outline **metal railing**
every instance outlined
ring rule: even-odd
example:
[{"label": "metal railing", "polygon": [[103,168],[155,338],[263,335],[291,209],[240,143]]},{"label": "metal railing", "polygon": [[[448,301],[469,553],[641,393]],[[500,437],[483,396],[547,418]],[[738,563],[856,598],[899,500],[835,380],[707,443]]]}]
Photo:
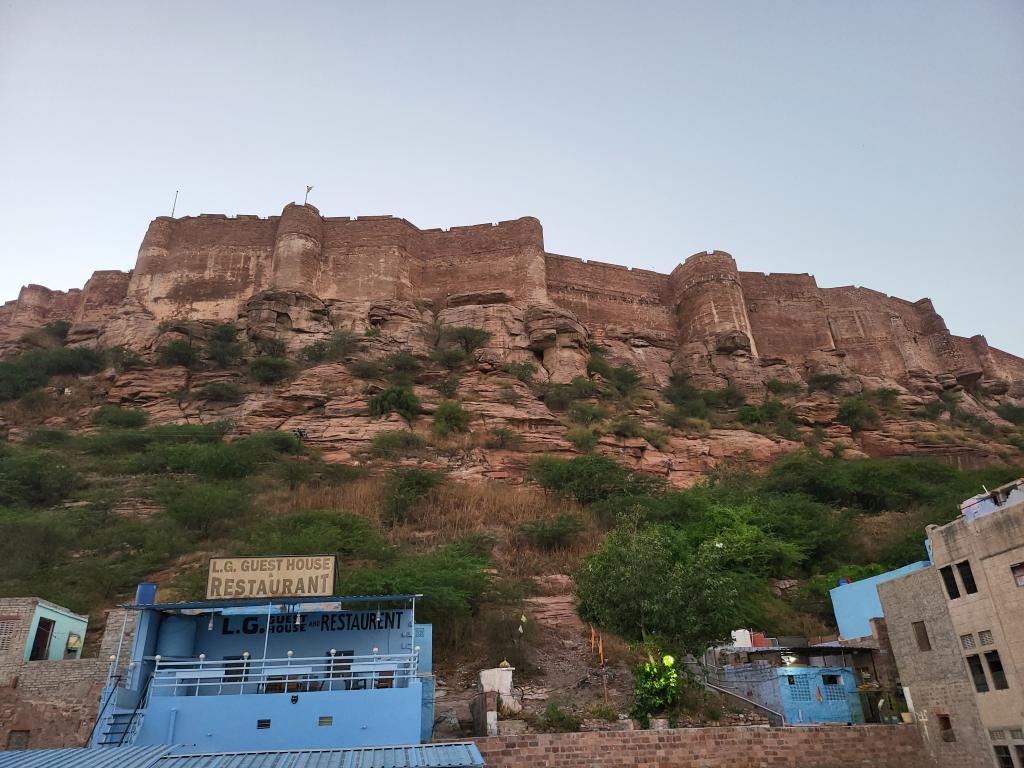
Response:
[{"label": "metal railing", "polygon": [[408,687],[409,681],[417,676],[418,654],[408,654],[343,655],[310,657],[204,659],[167,659],[156,657],[146,658],[155,663],[150,692],[152,696],[204,696],[363,690]]}]

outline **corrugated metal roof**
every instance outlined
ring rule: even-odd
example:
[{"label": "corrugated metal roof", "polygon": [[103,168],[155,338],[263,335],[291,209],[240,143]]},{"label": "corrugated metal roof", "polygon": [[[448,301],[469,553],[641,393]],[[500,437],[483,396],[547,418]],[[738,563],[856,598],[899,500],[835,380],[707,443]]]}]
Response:
[{"label": "corrugated metal roof", "polygon": [[187,754],[167,755],[158,760],[155,768],[468,768],[485,764],[474,742],[457,743],[337,749]]},{"label": "corrugated metal roof", "polygon": [[165,746],[86,749],[82,748],[52,749],[35,749],[19,751],[0,751],[0,768],[153,768],[162,756],[168,753],[171,747]]},{"label": "corrugated metal roof", "polygon": [[185,747],[128,747],[81,749],[48,749],[0,752],[0,768],[468,768],[485,765],[476,745],[470,742],[405,746],[310,750],[281,750],[244,752],[188,753]]}]

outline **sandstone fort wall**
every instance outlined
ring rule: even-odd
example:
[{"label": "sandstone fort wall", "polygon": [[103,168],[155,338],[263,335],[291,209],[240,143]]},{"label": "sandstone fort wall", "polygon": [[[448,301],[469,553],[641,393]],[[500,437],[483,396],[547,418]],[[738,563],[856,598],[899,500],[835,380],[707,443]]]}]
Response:
[{"label": "sandstone fort wall", "polygon": [[17,300],[0,306],[0,336],[8,340],[52,320],[66,320],[86,328],[99,325],[127,303],[159,319],[236,320],[251,295],[272,288],[312,294],[325,301],[426,300],[441,310],[452,295],[495,292],[521,307],[551,303],[571,311],[593,331],[614,327],[641,329],[683,345],[721,346],[725,337],[729,349],[748,348],[752,355],[799,365],[820,352],[841,352],[849,369],[863,374],[898,377],[914,370],[1014,380],[1024,379],[1024,360],[990,347],[980,335],[967,339],[952,336],[928,299],[912,302],[860,287],[819,288],[812,275],[740,272],[731,255],[717,250],[688,257],[668,275],[544,252],[542,224],[533,218],[447,229],[421,230],[402,218],[383,216],[353,218],[323,217],[314,206],[289,204],[278,217],[204,215],[174,219],[160,216],[149,225],[132,272],[97,271],[82,290],[54,291],[34,284],[23,288]]}]

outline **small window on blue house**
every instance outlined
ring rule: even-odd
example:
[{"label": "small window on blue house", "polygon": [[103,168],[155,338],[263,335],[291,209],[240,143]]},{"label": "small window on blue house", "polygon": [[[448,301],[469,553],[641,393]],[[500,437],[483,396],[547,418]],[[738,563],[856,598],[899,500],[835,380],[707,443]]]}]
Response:
[{"label": "small window on blue house", "polygon": [[956,579],[951,566],[946,566],[940,569],[940,573],[948,595],[950,599],[958,599],[961,595]]},{"label": "small window on blue house", "polygon": [[256,723],[256,728],[259,730],[263,730],[271,728],[271,719],[258,719]]},{"label": "small window on blue house", "polygon": [[824,701],[841,702],[846,700],[846,693],[840,676],[836,675],[823,675],[822,680],[824,684]]},{"label": "small window on blue house", "polygon": [[966,594],[972,594],[977,593],[978,589],[974,577],[970,562],[965,560],[957,564],[957,569],[960,575]]},{"label": "small window on blue house", "polygon": [[791,688],[791,695],[794,701],[811,701],[811,694],[809,682],[807,675],[795,675],[787,677]]},{"label": "small window on blue house", "polygon": [[318,719],[318,726],[324,727],[333,725],[333,716],[320,716]]}]

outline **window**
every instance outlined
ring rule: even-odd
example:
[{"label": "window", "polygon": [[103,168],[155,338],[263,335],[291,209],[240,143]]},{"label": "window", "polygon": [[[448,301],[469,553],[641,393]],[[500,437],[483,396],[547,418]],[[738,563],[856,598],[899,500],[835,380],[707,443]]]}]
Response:
[{"label": "window", "polygon": [[1011,573],[1018,587],[1024,587],[1024,563],[1019,563],[1011,566]]},{"label": "window", "polygon": [[948,595],[950,599],[958,599],[961,595],[951,566],[946,566],[940,569],[940,573],[942,578]]},{"label": "window", "polygon": [[981,646],[990,645],[994,644],[994,638],[991,630],[983,630],[979,632],[979,639]]},{"label": "window", "polygon": [[50,642],[52,638],[55,626],[55,622],[50,619],[39,617],[37,627],[34,639],[31,647],[29,660],[44,660],[48,658]]},{"label": "window", "polygon": [[994,752],[999,768],[1015,768],[1012,755],[1008,746],[999,745],[994,747]]},{"label": "window", "polygon": [[917,645],[920,651],[930,651],[931,649],[930,641],[925,623],[922,621],[917,621],[912,624],[916,639]]},{"label": "window", "polygon": [[993,650],[984,654],[994,686],[998,690],[1004,690],[1008,688],[1008,682],[998,652]]},{"label": "window", "polygon": [[18,622],[14,620],[0,620],[0,652],[5,652],[10,650],[11,646],[11,642]]},{"label": "window", "polygon": [[1016,745],[1015,748],[1017,755],[1018,762],[1024,767],[1024,745]]},{"label": "window", "polygon": [[1024,730],[1020,729],[1010,729],[1010,738],[1013,740],[1024,740]]},{"label": "window", "polygon": [[937,717],[941,740],[947,742],[955,742],[956,740],[955,733],[953,729],[949,715],[939,714]]},{"label": "window", "polygon": [[29,746],[31,732],[28,730],[11,730],[8,735],[7,744],[6,748],[9,750],[14,750],[27,749]]},{"label": "window", "polygon": [[989,733],[991,741],[1004,741],[1006,737],[1006,731],[1002,729],[990,729]]},{"label": "window", "polygon": [[318,726],[324,727],[325,726],[333,726],[333,716],[320,716],[318,719]]},{"label": "window", "polygon": [[793,681],[789,684],[792,686],[791,694],[793,701],[810,701],[812,697],[808,680],[807,675],[796,675],[791,677]]},{"label": "window", "polygon": [[259,730],[265,730],[271,727],[271,719],[258,719],[256,722],[256,728]]},{"label": "window", "polygon": [[967,634],[960,636],[962,648],[967,649],[972,649],[976,647],[974,636],[971,632]]},{"label": "window", "polygon": [[824,685],[840,685],[840,679],[838,675],[823,675],[822,678]]},{"label": "window", "polygon": [[970,655],[966,657],[970,672],[976,691],[980,693],[989,691],[989,687],[979,655]]},{"label": "window", "polygon": [[223,683],[239,683],[246,682],[248,675],[248,662],[241,656],[226,656],[224,659],[224,668]]},{"label": "window", "polygon": [[956,566],[967,594],[973,594],[978,592],[977,586],[974,579],[972,569],[969,561],[962,561]]}]

